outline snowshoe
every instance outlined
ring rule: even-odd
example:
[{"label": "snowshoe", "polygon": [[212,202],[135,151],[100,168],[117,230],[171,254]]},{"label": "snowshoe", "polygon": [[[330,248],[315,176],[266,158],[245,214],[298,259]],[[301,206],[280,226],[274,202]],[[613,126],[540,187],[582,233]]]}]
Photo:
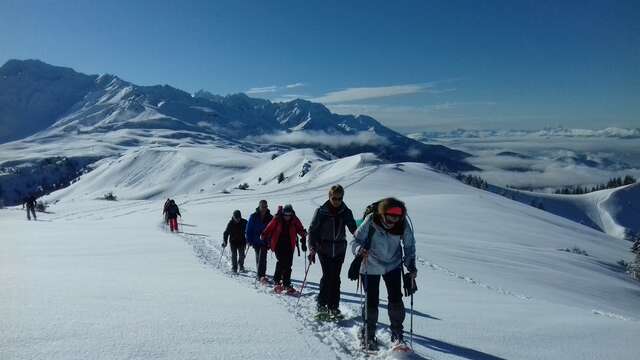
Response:
[{"label": "snowshoe", "polygon": [[298,296],[300,295],[299,291],[298,291],[294,288],[290,286],[285,288],[286,292],[287,295],[292,296]]},{"label": "snowshoe", "polygon": [[315,320],[322,321],[330,321],[330,317],[329,310],[326,305],[318,305],[317,308],[317,312],[315,316],[314,315]]},{"label": "snowshoe", "polygon": [[330,309],[329,312],[330,319],[334,321],[339,321],[344,319],[345,318],[344,314],[341,313],[340,309]]},{"label": "snowshoe", "polygon": [[408,354],[414,351],[411,348],[404,340],[402,335],[392,334],[391,339],[390,352],[395,355],[394,358],[402,358],[404,354]]},{"label": "snowshoe", "polygon": [[368,341],[365,341],[362,337],[361,343],[361,347],[363,351],[369,354],[376,354],[379,350],[379,348],[377,340],[375,337],[371,337]]},{"label": "snowshoe", "polygon": [[278,294],[280,294],[285,290],[283,285],[281,284],[276,284],[274,287],[274,292]]}]

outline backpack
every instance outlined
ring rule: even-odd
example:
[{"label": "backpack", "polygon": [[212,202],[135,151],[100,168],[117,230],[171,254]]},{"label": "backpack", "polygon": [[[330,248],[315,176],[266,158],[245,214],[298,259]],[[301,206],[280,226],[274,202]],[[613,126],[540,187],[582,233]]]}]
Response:
[{"label": "backpack", "polygon": [[[357,280],[359,278],[359,274],[361,263],[363,259],[362,255],[356,255],[351,263],[349,267],[348,274],[348,278],[353,281]],[[370,225],[368,230],[367,237],[366,241],[364,245],[365,249],[369,249],[372,238],[375,232],[375,228],[371,225]]]}]

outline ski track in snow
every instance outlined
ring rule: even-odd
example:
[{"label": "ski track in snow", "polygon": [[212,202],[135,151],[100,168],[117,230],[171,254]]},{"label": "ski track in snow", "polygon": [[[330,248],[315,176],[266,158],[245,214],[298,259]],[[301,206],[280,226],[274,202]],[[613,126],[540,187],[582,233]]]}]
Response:
[{"label": "ski track in snow", "polygon": [[470,284],[476,285],[484,288],[501,294],[515,297],[522,300],[530,300],[533,298],[526,295],[514,293],[508,290],[490,285],[476,280],[470,277],[457,273],[437,264],[428,261],[418,256],[415,261],[420,265],[428,267],[431,270],[443,272],[448,275],[464,281]]},{"label": "ski track in snow", "polygon": [[[358,318],[360,311],[359,307],[344,304],[340,305],[346,318],[338,322],[322,322],[314,319],[316,311],[315,290],[311,291],[307,290],[299,298],[273,292],[271,284],[266,286],[256,283],[255,278],[255,271],[251,270],[244,274],[234,274],[223,269],[231,267],[231,260],[226,251],[223,255],[221,249],[213,244],[209,236],[179,232],[178,235],[184,239],[193,249],[195,255],[204,264],[217,271],[222,272],[231,279],[242,283],[249,287],[254,287],[257,293],[267,296],[277,297],[280,301],[297,320],[301,330],[306,330],[311,332],[323,343],[329,346],[335,353],[337,359],[419,359],[436,360],[433,356],[427,357],[415,352],[409,355],[393,353],[389,350],[382,350],[377,354],[367,354],[361,351],[358,333],[361,323]],[[376,333],[381,349],[390,347],[390,330],[386,329],[379,329]],[[301,286],[301,280],[291,279],[296,286]],[[218,266],[221,258],[223,264]]]}]

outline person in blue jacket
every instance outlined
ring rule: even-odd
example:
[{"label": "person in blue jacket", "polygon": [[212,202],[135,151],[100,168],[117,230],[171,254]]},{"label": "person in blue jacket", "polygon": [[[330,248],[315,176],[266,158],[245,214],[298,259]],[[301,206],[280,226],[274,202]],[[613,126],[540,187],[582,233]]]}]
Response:
[{"label": "person in blue jacket", "polygon": [[261,234],[269,223],[273,218],[268,207],[268,204],[266,200],[260,200],[255,212],[250,215],[246,229],[246,238],[249,245],[253,247],[256,255],[257,278],[262,283],[267,283],[268,281],[266,276],[267,256],[268,247],[266,242],[260,239]]}]

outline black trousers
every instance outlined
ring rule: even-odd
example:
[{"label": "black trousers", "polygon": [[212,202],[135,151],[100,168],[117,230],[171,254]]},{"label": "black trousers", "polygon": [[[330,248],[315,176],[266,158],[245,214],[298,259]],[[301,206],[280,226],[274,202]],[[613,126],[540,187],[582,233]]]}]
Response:
[{"label": "black trousers", "polygon": [[318,254],[318,255],[322,270],[322,277],[320,281],[320,289],[318,297],[318,305],[326,306],[330,309],[339,309],[340,293],[340,286],[341,282],[340,278],[341,268],[344,261],[345,255],[338,256],[333,258],[329,256]]},{"label": "black trousers", "polygon": [[285,287],[291,286],[291,272],[294,250],[292,247],[289,239],[279,239],[275,252],[277,260],[276,267],[273,280],[276,285],[281,281]]},{"label": "black trousers", "polygon": [[31,207],[27,206],[26,208],[27,216],[28,220],[31,220],[31,213],[33,217],[35,221],[36,220],[37,220],[36,214],[35,207]]},{"label": "black trousers", "polygon": [[232,256],[232,269],[234,272],[238,270],[238,266],[239,264],[241,268],[244,268],[245,250],[246,246],[247,245],[243,243],[241,244],[236,244],[230,243],[230,247]]},{"label": "black trousers", "polygon": [[[403,330],[403,322],[405,318],[405,310],[402,298],[402,267],[398,268],[382,276],[386,286],[388,295],[388,313],[390,324],[390,330],[397,335],[402,336]],[[369,337],[374,337],[378,318],[379,292],[379,288],[381,275],[366,275],[361,274],[361,279],[367,298],[367,321],[366,321]],[[364,306],[363,308],[363,322],[365,318]]]},{"label": "black trousers", "polygon": [[266,275],[267,259],[267,247],[265,246],[255,246],[254,249],[256,257],[256,261],[257,277],[260,278],[264,277]]}]

